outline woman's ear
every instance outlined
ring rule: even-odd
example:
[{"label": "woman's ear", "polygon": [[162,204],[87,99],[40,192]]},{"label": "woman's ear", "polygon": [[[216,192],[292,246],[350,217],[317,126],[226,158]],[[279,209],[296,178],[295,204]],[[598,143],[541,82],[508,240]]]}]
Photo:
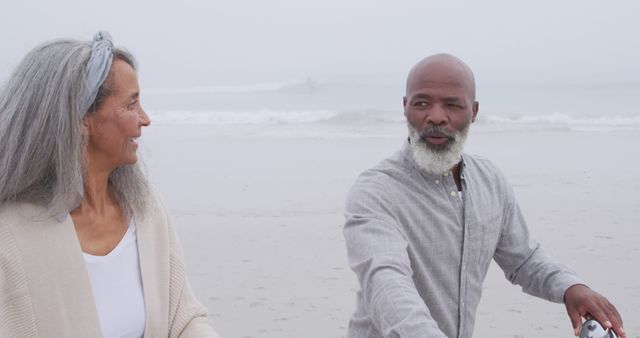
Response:
[{"label": "woman's ear", "polygon": [[90,131],[91,127],[91,118],[86,116],[85,116],[82,121],[81,128],[81,135],[85,137],[89,136]]}]

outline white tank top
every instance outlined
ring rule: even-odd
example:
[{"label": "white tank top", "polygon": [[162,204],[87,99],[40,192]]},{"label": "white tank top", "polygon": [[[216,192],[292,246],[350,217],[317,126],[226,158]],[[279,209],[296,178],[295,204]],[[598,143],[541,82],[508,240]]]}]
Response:
[{"label": "white tank top", "polygon": [[139,262],[137,240],[135,226],[131,224],[121,241],[107,256],[96,256],[85,253],[83,255],[88,274],[102,332],[103,338],[140,338],[144,335],[145,317],[144,299]]}]

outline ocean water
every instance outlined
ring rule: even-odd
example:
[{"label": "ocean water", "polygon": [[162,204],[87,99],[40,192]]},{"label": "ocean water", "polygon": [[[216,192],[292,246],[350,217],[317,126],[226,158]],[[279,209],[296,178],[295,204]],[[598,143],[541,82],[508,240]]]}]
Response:
[{"label": "ocean water", "polygon": [[[403,84],[396,85],[361,83],[341,83],[319,82],[308,80],[226,86],[210,86],[183,88],[150,88],[143,91],[143,103],[155,122],[166,125],[179,124],[213,125],[298,126],[332,128],[350,127],[350,132],[367,133],[379,126],[405,124],[402,107]],[[480,103],[480,111],[476,125],[480,128],[492,130],[562,130],[580,132],[597,131],[601,132],[640,131],[640,84],[609,85],[488,85],[479,84],[477,98]]]}]

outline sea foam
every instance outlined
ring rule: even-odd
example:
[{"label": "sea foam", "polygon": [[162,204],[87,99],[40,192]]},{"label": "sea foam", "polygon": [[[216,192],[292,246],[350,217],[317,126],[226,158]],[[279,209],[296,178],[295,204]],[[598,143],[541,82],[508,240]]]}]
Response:
[{"label": "sea foam", "polygon": [[[166,124],[233,125],[292,125],[309,124],[342,125],[364,125],[405,123],[405,118],[402,112],[372,109],[366,110],[301,110],[291,111],[281,110],[261,109],[253,111],[171,111],[157,112],[152,114],[155,123]],[[503,130],[515,129],[536,130],[546,129],[557,130],[584,131],[640,131],[640,116],[613,115],[589,116],[572,116],[567,114],[555,113],[553,114],[526,114],[522,115],[480,114],[475,124]]]}]

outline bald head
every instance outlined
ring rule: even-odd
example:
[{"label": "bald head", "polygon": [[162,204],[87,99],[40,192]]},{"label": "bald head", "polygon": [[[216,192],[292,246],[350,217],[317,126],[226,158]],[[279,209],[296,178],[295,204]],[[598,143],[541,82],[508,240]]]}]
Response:
[{"label": "bald head", "polygon": [[451,55],[445,54],[437,54],[423,59],[412,68],[407,77],[406,96],[402,99],[406,118],[410,125],[416,130],[422,131],[426,128],[437,126],[452,132],[456,131],[461,132],[475,121],[479,108],[479,104],[475,99],[475,83],[472,71],[463,61]]},{"label": "bald head", "polygon": [[475,102],[475,81],[473,73],[468,65],[458,58],[449,54],[435,54],[425,58],[412,67],[407,77],[406,88],[406,95],[408,96],[418,88],[419,88],[426,82],[432,81],[436,78],[442,80],[453,83],[457,83],[462,86],[467,90],[471,100]]}]

